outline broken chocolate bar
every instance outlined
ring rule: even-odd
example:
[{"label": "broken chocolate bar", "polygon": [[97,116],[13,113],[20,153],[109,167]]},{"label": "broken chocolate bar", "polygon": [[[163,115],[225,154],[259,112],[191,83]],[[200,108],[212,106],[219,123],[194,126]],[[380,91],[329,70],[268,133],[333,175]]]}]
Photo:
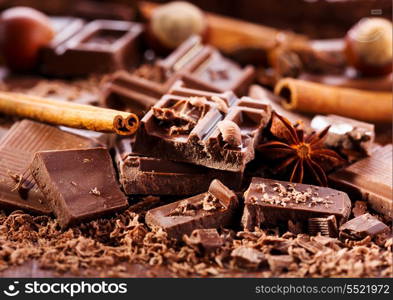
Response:
[{"label": "broken chocolate bar", "polygon": [[145,219],[148,226],[152,228],[156,227],[160,227],[167,232],[168,236],[174,238],[181,239],[184,234],[189,235],[196,229],[205,229],[223,227],[231,225],[234,217],[235,211],[238,205],[238,200],[235,194],[218,180],[213,180],[209,188],[208,192],[197,195],[196,196],[153,209],[147,212]]},{"label": "broken chocolate bar", "polygon": [[125,193],[130,195],[134,194],[149,195],[194,195],[207,190],[212,180],[217,179],[231,189],[238,190],[241,186],[243,175],[243,170],[236,172],[223,171],[190,164],[143,156],[132,152],[131,141],[128,137],[119,141],[116,148],[116,160],[120,178],[120,182]]},{"label": "broken chocolate bar", "polygon": [[[115,109],[134,112],[141,116],[163,96],[177,79],[176,75],[170,77],[162,82],[153,81],[148,78],[144,78],[134,73],[129,73],[125,71],[119,71],[104,78],[101,87],[100,102],[102,106]],[[150,67],[150,72],[160,72],[153,66]]]},{"label": "broken chocolate bar", "polygon": [[[81,27],[73,21],[72,26],[65,26],[64,29],[59,31],[52,44],[44,52],[42,56],[42,64],[41,69],[42,73],[49,75],[66,76],[81,76],[93,73],[103,73],[110,72],[131,67],[137,63],[139,59],[139,40],[143,31],[142,25],[137,23],[123,21],[95,20]],[[76,31],[71,34],[72,29]]]},{"label": "broken chocolate bar", "polygon": [[215,49],[206,45],[196,59],[189,63],[183,72],[182,79],[187,87],[199,89],[208,91],[217,92],[233,91],[237,96],[243,96],[247,94],[249,85],[253,82],[255,75],[255,69],[251,66],[247,66],[243,69],[234,62],[224,57]]},{"label": "broken chocolate bar", "polygon": [[47,151],[37,152],[30,167],[32,174],[45,198],[47,202],[55,214],[60,224],[63,228],[85,220],[99,217],[103,215],[123,209],[128,205],[127,199],[120,189],[115,177],[115,173],[109,152],[103,148],[95,148],[93,149],[85,149],[54,151]]},{"label": "broken chocolate bar", "polygon": [[369,157],[361,160],[339,171],[329,175],[329,179],[333,186],[348,193],[354,199],[362,199],[368,202],[369,206],[378,212],[388,217],[393,217],[392,183],[392,145],[390,144],[378,149]]},{"label": "broken chocolate bar", "polygon": [[143,118],[136,136],[135,151],[154,157],[170,160],[192,163],[216,169],[236,172],[243,170],[246,164],[254,158],[254,148],[271,115],[271,107],[263,101],[259,101],[244,97],[233,104],[227,102],[233,98],[228,98],[228,94],[223,94],[224,97],[186,97],[170,95],[164,96]]},{"label": "broken chocolate bar", "polygon": [[339,116],[333,115],[323,116],[319,115],[314,117],[311,122],[311,126],[315,131],[319,132],[329,126],[331,126],[324,142],[327,147],[334,149],[346,157],[351,161],[358,160],[371,154],[371,147],[373,144],[375,136],[374,128],[373,124],[363,122]]},{"label": "broken chocolate bar", "polygon": [[51,212],[49,208],[30,173],[29,165],[36,151],[51,150],[71,149],[90,148],[98,145],[92,140],[62,131],[55,127],[27,120],[22,121],[14,124],[0,142],[0,209],[21,209],[40,214],[47,214]]},{"label": "broken chocolate bar", "polygon": [[352,219],[340,226],[340,238],[346,238],[358,240],[362,239],[368,236],[373,238],[377,235],[387,233],[390,231],[389,227],[368,213]]},{"label": "broken chocolate bar", "polygon": [[159,60],[153,64],[146,64],[141,66],[133,72],[120,71],[108,76],[104,78],[101,84],[101,89],[100,104],[106,107],[122,110],[130,110],[142,115],[162,97],[171,87],[177,79],[181,77],[180,71],[199,54],[202,48],[201,39],[199,36],[192,36],[184,42],[171,54],[165,59]]},{"label": "broken chocolate bar", "polygon": [[351,203],[349,198],[346,193],[328,188],[310,185],[286,182],[254,177],[248,189],[244,194],[245,204],[242,220],[242,224],[245,229],[252,230],[257,226],[262,224],[276,226],[289,220],[296,222],[304,222],[306,224],[310,218],[314,218],[327,217],[331,215],[335,216],[339,224],[345,222],[349,216],[351,209]]}]

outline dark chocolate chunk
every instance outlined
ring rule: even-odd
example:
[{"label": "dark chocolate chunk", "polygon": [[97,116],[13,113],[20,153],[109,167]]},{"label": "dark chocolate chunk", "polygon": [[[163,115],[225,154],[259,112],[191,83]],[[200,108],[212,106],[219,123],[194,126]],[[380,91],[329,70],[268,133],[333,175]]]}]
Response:
[{"label": "dark chocolate chunk", "polygon": [[195,248],[199,251],[205,252],[206,253],[210,253],[221,247],[224,243],[223,238],[218,234],[217,229],[195,229],[190,236],[184,235],[183,239],[185,243]]},{"label": "dark chocolate chunk", "polygon": [[157,102],[163,95],[167,93],[176,80],[181,77],[180,71],[191,61],[198,55],[203,47],[199,36],[192,36],[184,42],[171,54],[166,59],[160,60],[152,64],[144,64],[131,73],[120,71],[105,77],[101,85],[102,93],[101,91],[100,101],[103,106],[121,110],[129,110],[142,116],[147,110]]},{"label": "dark chocolate chunk", "polygon": [[390,218],[393,217],[392,180],[392,145],[390,144],[378,149],[369,157],[359,161],[339,171],[329,175],[329,178],[333,186],[348,193],[354,199],[362,199],[366,201],[371,208],[384,215]]},{"label": "dark chocolate chunk", "polygon": [[96,148],[92,149],[86,149],[55,151],[49,151],[37,152],[31,165],[32,174],[42,192],[45,196],[47,201],[54,212],[60,224],[63,228],[85,220],[97,218],[103,215],[123,209],[128,205],[127,199],[121,191],[115,178],[115,173],[109,152],[103,148]]},{"label": "dark chocolate chunk", "polygon": [[390,231],[389,227],[368,213],[367,213],[350,220],[342,225],[339,229],[340,229],[340,238],[346,238],[358,240],[362,239],[368,236],[372,238],[380,234],[384,234]]},{"label": "dark chocolate chunk", "polygon": [[255,226],[263,224],[276,226],[291,219],[294,222],[306,222],[311,218],[326,217],[332,215],[336,217],[339,224],[345,222],[349,216],[351,207],[351,203],[349,197],[345,193],[333,189],[303,184],[299,184],[254,177],[248,189],[244,194],[245,204],[242,220],[243,227],[249,230],[254,230]]},{"label": "dark chocolate chunk", "polygon": [[136,154],[132,152],[130,139],[123,139],[117,143],[116,152],[116,160],[120,178],[120,182],[126,194],[157,195],[194,195],[206,191],[213,179],[218,179],[225,185],[231,189],[238,190],[241,186],[243,175],[243,170],[236,172],[223,171],[190,164],[143,156]]},{"label": "dark chocolate chunk", "polygon": [[339,236],[338,235],[338,228],[336,219],[337,218],[333,215],[330,216],[321,218],[322,217],[316,218],[312,218],[308,219],[308,231],[310,235],[316,235],[319,233],[324,236],[335,237]]},{"label": "dark chocolate chunk", "polygon": [[329,126],[331,126],[324,142],[327,147],[332,148],[349,159],[349,161],[354,161],[367,156],[371,154],[371,148],[375,138],[374,125],[372,124],[359,121],[352,119],[334,115],[322,116],[319,115],[314,117],[311,122],[311,126],[315,131],[319,132]]},{"label": "dark chocolate chunk", "polygon": [[245,268],[252,269],[257,269],[262,263],[266,261],[266,257],[265,256],[262,252],[250,247],[244,246],[242,246],[235,249],[231,252],[231,257],[233,257],[238,265]]},{"label": "dark chocolate chunk", "polygon": [[167,232],[169,237],[181,239],[184,234],[189,235],[196,229],[205,229],[223,227],[232,225],[234,214],[238,204],[238,200],[235,194],[225,186],[219,180],[213,180],[210,186],[208,192],[163,206],[148,211],[145,218],[146,222],[149,227],[160,227]]},{"label": "dark chocolate chunk", "polygon": [[137,63],[139,59],[139,40],[143,31],[142,24],[124,21],[96,20],[75,30],[78,32],[65,38],[64,30],[68,30],[68,27],[58,33],[60,42],[57,42],[57,35],[55,38],[55,43],[50,46],[51,50],[46,50],[42,57],[42,62],[41,71],[46,74],[50,75],[65,76],[79,76],[88,75],[92,73],[101,73],[112,72],[121,69],[129,68]]},{"label": "dark chocolate chunk", "polygon": [[[246,164],[254,158],[254,148],[261,135],[263,129],[270,118],[272,107],[261,100],[259,101],[244,97],[232,104],[233,98],[228,94],[223,94],[219,97],[214,94],[210,97],[200,96],[189,97],[166,95],[145,115],[141,122],[135,141],[135,151],[154,157],[176,161],[192,163],[216,169],[231,171],[242,171]],[[197,96],[207,92],[194,91]],[[226,104],[229,108],[226,114],[223,108]]]},{"label": "dark chocolate chunk", "polygon": [[246,95],[249,85],[253,82],[255,75],[255,69],[251,66],[247,66],[243,69],[238,65],[232,61],[224,57],[215,49],[209,46],[205,46],[197,58],[188,64],[183,73],[182,79],[187,87],[221,93],[219,92],[232,91],[239,96]]},{"label": "dark chocolate chunk", "polygon": [[129,73],[125,71],[119,71],[106,77],[101,86],[102,91],[100,95],[100,102],[102,106],[125,111],[131,111],[141,116],[165,94],[176,80],[177,76],[173,76],[162,82],[158,82],[147,79],[132,73]]},{"label": "dark chocolate chunk", "polygon": [[75,149],[88,148],[97,146],[94,141],[69,133],[67,133],[55,127],[28,120],[24,120],[14,124],[0,142],[0,209],[20,209],[35,213],[44,214],[50,213],[51,209],[47,204],[42,194],[39,190],[29,170],[29,165],[34,156],[35,152],[45,150]]}]

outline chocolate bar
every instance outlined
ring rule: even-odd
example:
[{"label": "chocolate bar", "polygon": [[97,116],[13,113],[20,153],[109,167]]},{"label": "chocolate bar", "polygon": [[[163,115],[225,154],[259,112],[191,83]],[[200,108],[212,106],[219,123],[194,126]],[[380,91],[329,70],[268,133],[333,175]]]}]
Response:
[{"label": "chocolate bar", "polygon": [[119,179],[125,193],[129,195],[135,194],[148,195],[194,195],[207,190],[212,180],[217,179],[232,190],[239,190],[242,182],[243,174],[243,170],[236,172],[223,171],[185,163],[171,161],[158,158],[154,158],[136,154],[132,152],[131,143],[131,139],[121,139],[117,145],[116,150],[116,160],[119,173]]},{"label": "chocolate bar", "polygon": [[45,198],[47,202],[55,214],[59,223],[63,228],[81,221],[99,217],[103,215],[123,209],[128,205],[127,199],[121,191],[115,178],[115,173],[109,153],[105,148],[94,148],[92,149],[84,149],[53,151],[47,151],[37,152],[30,167],[32,174]]},{"label": "chocolate bar", "polygon": [[372,237],[372,238],[380,234],[384,234],[390,232],[389,227],[368,213],[352,219],[340,226],[340,238],[346,238],[358,240],[362,239],[368,236]]},{"label": "chocolate bar", "polygon": [[154,64],[146,64],[141,66],[133,72],[120,71],[108,76],[104,78],[101,87],[102,90],[100,98],[101,105],[111,108],[123,110],[130,110],[135,113],[142,115],[162,97],[181,76],[179,72],[199,54],[202,48],[201,39],[199,36],[192,36],[184,42],[171,54],[165,59],[156,61]]},{"label": "chocolate bar", "polygon": [[222,94],[223,97],[185,97],[170,95],[165,96],[146,114],[142,120],[136,136],[135,151],[150,156],[169,160],[192,163],[216,169],[236,172],[243,170],[246,164],[254,158],[254,147],[260,137],[261,133],[271,116],[271,106],[262,100],[258,101],[245,97],[237,101],[232,105],[229,101],[228,94]]},{"label": "chocolate bar", "polygon": [[205,229],[223,227],[232,225],[233,218],[238,204],[238,200],[235,194],[218,180],[213,180],[207,192],[182,200],[150,210],[146,214],[145,220],[148,226],[152,228],[156,227],[160,227],[167,232],[168,236],[174,238],[181,239],[184,234],[189,235],[196,229]]},{"label": "chocolate bar", "polygon": [[90,148],[96,146],[95,142],[89,139],[65,132],[55,127],[27,120],[22,121],[14,124],[4,137],[0,140],[0,209],[20,209],[39,214],[47,214],[51,212],[51,208],[46,203],[42,194],[37,187],[29,169],[29,165],[35,153],[42,150],[52,150]]},{"label": "chocolate bar", "polygon": [[374,125],[356,120],[335,115],[324,116],[318,115],[311,120],[311,126],[315,131],[319,132],[329,126],[331,126],[324,142],[327,147],[335,149],[349,159],[350,161],[357,160],[363,157],[370,155],[375,136]]},{"label": "chocolate bar", "polygon": [[71,30],[68,25],[64,29],[59,31],[52,44],[44,52],[42,56],[42,64],[41,69],[42,73],[49,75],[64,76],[79,76],[88,75],[92,73],[105,73],[127,68],[131,67],[139,61],[139,40],[143,31],[142,25],[137,23],[122,21],[96,20],[91,22],[86,25],[77,27],[74,20],[72,24],[75,31],[68,35]]},{"label": "chocolate bar", "polygon": [[329,179],[335,188],[345,191],[354,199],[362,199],[368,202],[369,206],[378,212],[390,218],[393,217],[392,183],[392,145],[390,144],[378,149],[369,157],[361,160],[343,169],[329,175]]},{"label": "chocolate bar", "polygon": [[253,82],[255,75],[254,67],[250,66],[247,66],[243,69],[233,61],[224,57],[214,48],[210,46],[198,47],[195,51],[199,51],[199,53],[192,61],[191,59],[182,71],[182,79],[187,87],[219,93],[227,91],[233,91],[236,95],[241,96],[246,95],[249,85]]},{"label": "chocolate bar", "polygon": [[251,182],[250,186],[244,194],[245,204],[242,220],[242,224],[245,229],[252,230],[257,226],[262,224],[276,226],[289,221],[307,223],[310,218],[314,218],[327,217],[333,214],[336,218],[339,225],[345,222],[349,216],[351,211],[351,202],[347,194],[330,188],[320,187],[311,185],[286,182],[254,177]]}]

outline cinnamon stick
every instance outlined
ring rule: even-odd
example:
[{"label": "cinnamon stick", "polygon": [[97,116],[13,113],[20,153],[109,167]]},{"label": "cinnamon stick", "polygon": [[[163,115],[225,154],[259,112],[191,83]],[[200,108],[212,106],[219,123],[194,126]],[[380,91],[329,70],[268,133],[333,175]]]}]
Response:
[{"label": "cinnamon stick", "polygon": [[74,103],[68,102],[62,102],[45,98],[16,93],[6,92],[0,92],[0,113],[33,119],[39,121],[52,124],[103,132],[113,132],[122,135],[130,135],[134,133],[138,127],[139,123],[139,119],[135,114],[109,109]]},{"label": "cinnamon stick", "polygon": [[366,121],[373,122],[392,122],[392,93],[385,92],[367,91],[351,88],[335,87],[307,81],[289,78],[284,78],[278,82],[275,88],[275,94],[280,96],[284,99],[280,102],[284,108],[291,110],[296,110],[302,112],[326,114],[335,114]]},{"label": "cinnamon stick", "polygon": [[[306,37],[302,35],[266,26],[251,23],[210,13],[205,13],[209,29],[207,43],[226,53],[230,53],[240,49],[249,48],[269,50],[277,46],[278,42],[284,42],[288,44],[308,44],[308,41]],[[137,4],[143,17],[148,20],[150,19],[155,8],[156,8],[160,5],[158,4],[142,1]]]},{"label": "cinnamon stick", "polygon": [[387,92],[392,90],[393,80],[392,74],[382,77],[359,77],[351,76],[347,74],[336,74],[338,75],[331,74],[321,75],[315,74],[303,73],[297,78],[299,79],[324,84],[331,86],[343,87],[352,88],[363,90],[376,91]]}]

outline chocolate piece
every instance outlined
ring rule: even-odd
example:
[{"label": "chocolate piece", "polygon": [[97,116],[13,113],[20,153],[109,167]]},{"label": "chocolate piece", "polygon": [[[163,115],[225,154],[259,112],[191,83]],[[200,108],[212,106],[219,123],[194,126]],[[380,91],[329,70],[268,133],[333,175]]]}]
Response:
[{"label": "chocolate piece", "polygon": [[236,263],[240,266],[243,267],[250,269],[257,269],[262,263],[266,261],[265,255],[260,251],[256,250],[256,249],[244,246],[242,246],[235,249],[231,252],[231,257],[235,258]]},{"label": "chocolate piece", "polygon": [[333,186],[348,193],[353,199],[362,199],[368,202],[369,206],[378,212],[390,218],[393,217],[392,183],[392,145],[390,144],[374,151],[372,155],[330,175],[329,178]]},{"label": "chocolate piece", "polygon": [[232,91],[239,96],[243,96],[247,93],[249,85],[253,82],[255,75],[255,69],[251,66],[247,66],[243,69],[238,65],[232,61],[224,57],[215,49],[209,46],[205,46],[202,50],[198,58],[188,64],[183,73],[182,79],[187,87],[216,92]]},{"label": "chocolate piece", "polygon": [[[262,130],[270,119],[271,106],[262,101],[258,101],[244,97],[232,105],[228,102],[228,94],[223,94],[224,97],[218,97],[221,104],[225,102],[230,107],[226,115],[219,104],[214,101],[215,97],[184,97],[168,95],[164,96],[143,118],[136,136],[135,151],[151,156],[176,161],[193,163],[211,168],[235,172],[243,170],[246,164],[254,158],[254,148],[261,135]],[[218,126],[220,121],[231,121],[236,124],[241,135],[241,145],[235,146],[229,144],[223,140],[223,135]]]},{"label": "chocolate piece", "polygon": [[241,186],[243,175],[243,170],[236,172],[232,172],[206,168],[206,167],[149,157],[139,155],[132,152],[130,139],[122,139],[118,144],[116,148],[116,161],[120,175],[120,182],[126,194],[159,195],[194,195],[207,190],[210,184],[213,179],[218,179],[225,185],[234,190],[238,190]]},{"label": "chocolate piece", "polygon": [[36,151],[45,150],[76,149],[85,148],[90,148],[96,146],[94,141],[72,134],[64,132],[55,127],[28,120],[24,120],[14,124],[0,142],[0,209],[20,209],[35,213],[44,214],[49,214],[51,210],[46,203],[42,194],[37,187],[29,169],[29,165]]},{"label": "chocolate piece", "polygon": [[79,76],[88,75],[92,73],[105,73],[127,68],[136,64],[139,59],[139,40],[143,31],[142,25],[137,23],[122,21],[95,20],[82,27],[78,32],[67,38],[64,38],[63,31],[58,32],[60,36],[59,41],[50,46],[51,50],[49,55],[43,55],[41,70],[44,74],[62,76]]},{"label": "chocolate piece", "polygon": [[346,157],[351,161],[360,159],[371,154],[371,149],[375,138],[374,125],[372,124],[334,115],[323,116],[319,115],[314,117],[311,122],[311,126],[315,131],[319,132],[329,126],[331,126],[324,142],[327,147],[335,149]]},{"label": "chocolate piece", "polygon": [[[119,71],[106,77],[101,85],[102,91],[100,97],[100,102],[102,106],[120,110],[131,111],[141,116],[152,106],[168,91],[172,84],[176,81],[177,77],[175,76],[170,77],[162,82],[157,82],[123,71]],[[151,71],[158,72],[157,69]]]},{"label": "chocolate piece", "polygon": [[76,223],[89,219],[97,218],[103,215],[123,209],[128,205],[127,199],[120,190],[115,178],[115,173],[109,153],[105,148],[95,148],[93,149],[86,149],[55,151],[49,151],[37,152],[30,167],[32,174],[38,185],[56,216],[60,224],[63,228]]},{"label": "chocolate piece", "polygon": [[332,215],[336,217],[339,224],[345,222],[350,214],[351,204],[350,200],[346,194],[342,192],[328,188],[303,184],[299,184],[254,177],[248,189],[244,194],[245,204],[242,220],[243,227],[249,230],[254,230],[255,226],[259,226],[262,224],[275,226],[292,219],[293,222],[306,222],[311,218],[326,217]]},{"label": "chocolate piece", "polygon": [[48,73],[48,69],[50,70],[52,64],[56,64],[59,54],[66,50],[65,45],[67,41],[79,32],[80,32],[85,25],[85,21],[79,18],[67,17],[53,17],[50,19],[55,32],[55,36],[48,45],[43,47],[40,51],[40,58],[42,65],[40,70],[44,73]]},{"label": "chocolate piece", "polygon": [[352,219],[340,226],[340,238],[346,238],[359,240],[364,238],[368,236],[374,237],[380,234],[388,233],[390,231],[389,227],[368,213]]},{"label": "chocolate piece", "polygon": [[337,221],[334,215],[332,215],[325,218],[312,218],[308,219],[308,231],[310,235],[316,235],[319,233],[324,236],[335,237],[337,237],[338,233]]},{"label": "chocolate piece", "polygon": [[216,229],[195,229],[190,236],[185,235],[183,238],[186,244],[190,245],[190,246],[195,248],[199,251],[210,253],[221,247],[224,243],[223,239],[221,238]]},{"label": "chocolate piece", "polygon": [[163,60],[159,60],[155,63],[150,65],[146,64],[141,66],[132,73],[120,71],[106,77],[101,84],[102,91],[100,99],[100,103],[106,107],[123,110],[129,110],[140,115],[142,115],[162,97],[171,87],[177,79],[181,77],[180,71],[182,71],[189,62],[196,58],[203,47],[199,36],[192,36],[180,45],[173,53]]},{"label": "chocolate piece", "polygon": [[167,232],[169,237],[181,239],[184,234],[189,235],[196,229],[207,229],[211,228],[224,227],[232,224],[235,211],[238,205],[238,200],[235,194],[225,186],[219,180],[213,180],[209,188],[208,192],[163,206],[148,211],[145,218],[146,222],[149,227],[160,227]]}]

